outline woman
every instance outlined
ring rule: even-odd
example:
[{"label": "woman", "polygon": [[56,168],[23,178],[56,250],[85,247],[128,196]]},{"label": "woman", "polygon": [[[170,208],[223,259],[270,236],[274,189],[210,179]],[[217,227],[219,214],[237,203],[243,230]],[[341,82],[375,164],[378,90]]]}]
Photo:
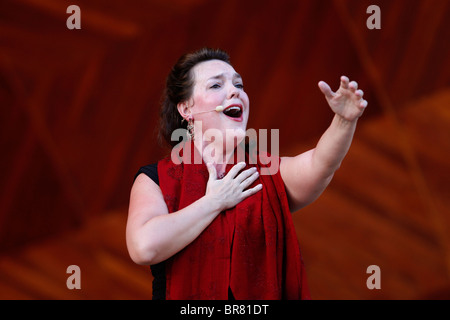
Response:
[{"label": "woman", "polygon": [[[233,162],[234,148],[244,139],[249,113],[249,99],[244,89],[241,76],[234,70],[226,53],[219,50],[203,49],[180,58],[168,76],[161,116],[161,134],[173,147],[180,142],[171,140],[173,131],[181,127],[187,129],[188,140],[181,152],[182,163],[176,163],[169,157],[139,170],[131,191],[127,231],[127,244],[130,255],[135,263],[151,266],[154,277],[154,299],[309,299],[309,294],[297,239],[290,214],[315,200],[328,185],[348,150],[359,118],[367,105],[356,83],[342,76],[339,89],[334,93],[324,81],[318,85],[335,115],[333,121],[314,149],[293,157],[280,157],[278,170],[269,176],[260,174],[266,163]],[[205,133],[212,129],[224,139],[211,139]],[[189,161],[200,155],[200,161]],[[219,152],[206,152],[212,149]]]}]

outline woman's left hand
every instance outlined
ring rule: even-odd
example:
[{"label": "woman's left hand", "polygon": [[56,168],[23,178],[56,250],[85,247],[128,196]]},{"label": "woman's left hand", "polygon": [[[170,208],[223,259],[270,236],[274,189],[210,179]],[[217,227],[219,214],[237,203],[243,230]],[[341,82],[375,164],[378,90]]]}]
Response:
[{"label": "woman's left hand", "polygon": [[323,94],[324,94],[327,101],[334,113],[340,116],[347,121],[353,121],[358,119],[363,113],[368,104],[366,100],[362,99],[364,94],[362,90],[358,89],[358,84],[354,81],[350,81],[346,76],[342,76],[339,89],[335,92],[333,92],[328,84],[321,80],[318,85]]}]

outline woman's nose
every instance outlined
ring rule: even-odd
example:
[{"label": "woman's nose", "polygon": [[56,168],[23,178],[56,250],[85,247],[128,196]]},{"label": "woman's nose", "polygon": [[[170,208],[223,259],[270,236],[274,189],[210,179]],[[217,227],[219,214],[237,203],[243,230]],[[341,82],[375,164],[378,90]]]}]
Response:
[{"label": "woman's nose", "polygon": [[229,90],[228,99],[239,98],[239,90],[240,89],[236,88],[233,84]]}]

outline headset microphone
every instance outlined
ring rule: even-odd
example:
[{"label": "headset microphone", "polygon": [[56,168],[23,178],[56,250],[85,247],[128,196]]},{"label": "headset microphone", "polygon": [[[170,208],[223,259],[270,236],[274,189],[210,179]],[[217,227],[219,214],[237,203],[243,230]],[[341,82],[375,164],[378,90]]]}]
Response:
[{"label": "headset microphone", "polygon": [[201,114],[215,111],[217,112],[221,112],[225,109],[224,108],[223,106],[217,106],[216,108],[212,110],[206,111],[195,113],[193,115]]}]

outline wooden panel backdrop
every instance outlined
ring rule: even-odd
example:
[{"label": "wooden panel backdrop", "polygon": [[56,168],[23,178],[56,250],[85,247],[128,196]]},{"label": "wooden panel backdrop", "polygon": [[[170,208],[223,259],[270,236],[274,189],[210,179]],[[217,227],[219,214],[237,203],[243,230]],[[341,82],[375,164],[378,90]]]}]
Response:
[{"label": "wooden panel backdrop", "polygon": [[[251,102],[250,128],[280,129],[280,152],[284,155],[294,155],[313,147],[330,122],[332,114],[316,85],[319,80],[327,80],[336,90],[340,76],[344,74],[357,81],[365,92],[369,107],[359,124],[352,148],[330,186],[318,201],[293,215],[306,263],[313,299],[411,299],[450,298],[450,156],[450,65],[448,40],[450,36],[450,2],[446,0],[378,0],[186,1],[146,0],[120,1],[2,0],[0,4],[0,130],[1,134],[0,227],[0,299],[149,299],[151,295],[151,275],[148,268],[135,265],[127,254],[124,237],[129,192],[135,172],[142,165],[154,162],[168,152],[157,145],[155,132],[160,98],[166,76],[171,66],[182,53],[206,46],[223,48],[229,52],[236,68],[243,76]],[[66,267],[73,264],[81,267],[82,290],[67,290]],[[76,3],[81,9],[81,30],[68,30],[66,7]],[[381,30],[368,30],[366,8],[374,3],[381,8]],[[368,290],[366,269],[370,264],[381,267],[381,290]]]}]

